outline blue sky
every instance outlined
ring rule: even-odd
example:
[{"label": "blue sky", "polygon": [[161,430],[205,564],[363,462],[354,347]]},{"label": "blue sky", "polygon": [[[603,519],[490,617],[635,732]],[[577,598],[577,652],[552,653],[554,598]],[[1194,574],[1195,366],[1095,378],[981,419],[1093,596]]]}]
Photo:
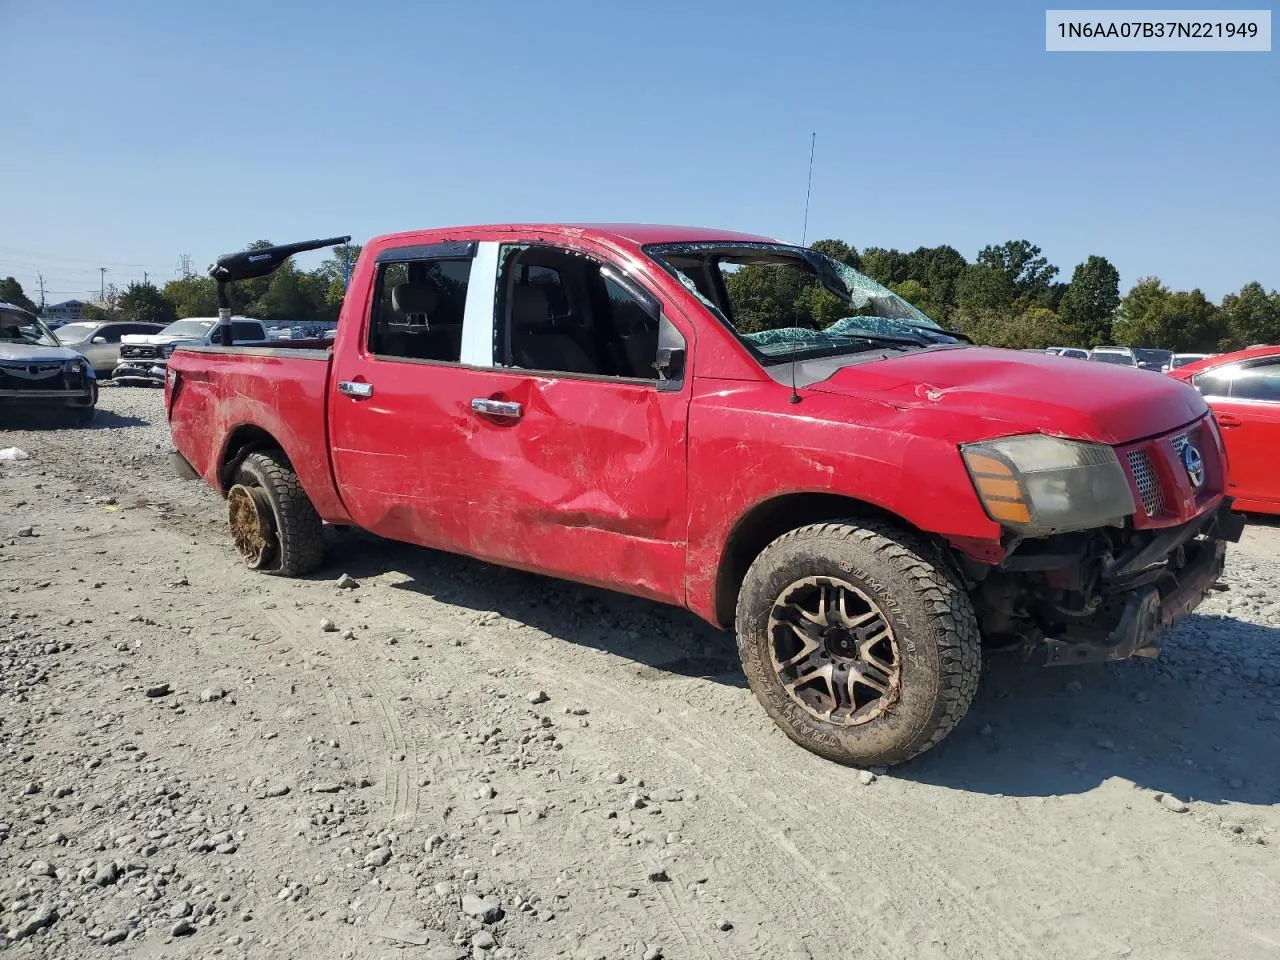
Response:
[{"label": "blue sky", "polygon": [[1217,298],[1251,280],[1280,287],[1280,54],[1045,53],[1044,3],[699,2],[571,0],[534,4],[503,0],[337,3],[321,0],[119,3],[0,0],[0,137],[0,275],[15,274],[34,298],[35,270],[43,270],[51,301],[96,290],[102,264],[110,281],[172,278],[183,252],[202,270],[219,254],[261,237],[283,242],[350,232],[355,238],[415,227],[512,220],[635,220],[713,225],[800,240],[810,133],[818,132],[808,239],[836,236],[863,247],[951,244],[971,259],[983,244],[1024,237],[1040,245],[1065,276],[1091,252],[1115,262],[1125,287],[1148,273]]}]

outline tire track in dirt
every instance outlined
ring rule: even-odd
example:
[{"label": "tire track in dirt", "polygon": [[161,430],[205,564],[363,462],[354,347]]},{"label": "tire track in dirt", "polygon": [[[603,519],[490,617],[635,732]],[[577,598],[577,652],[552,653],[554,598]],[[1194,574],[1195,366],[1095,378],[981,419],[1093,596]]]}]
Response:
[{"label": "tire track in dirt", "polygon": [[[836,903],[848,893],[825,869],[801,854],[797,844],[776,825],[762,818],[743,795],[760,792],[761,745],[743,737],[720,717],[713,717],[718,739],[713,749],[690,734],[691,723],[673,724],[667,711],[656,713],[631,707],[637,703],[652,704],[655,692],[648,683],[641,692],[633,682],[618,684],[600,670],[591,671],[591,683],[581,681],[582,670],[565,671],[564,658],[583,659],[563,643],[563,657],[534,648],[532,641],[522,651],[579,699],[605,704],[640,731],[658,725],[666,735],[666,754],[699,779],[710,795],[730,801],[738,818],[747,820],[792,864],[797,884],[818,879]],[[867,855],[861,842],[856,846],[843,842],[844,831],[818,830],[806,825],[806,821],[829,822],[830,814],[814,807],[812,797],[830,792],[830,784],[812,784],[812,792],[786,790],[784,781],[771,780],[771,784],[791,810],[806,809],[810,815],[780,825],[815,849],[826,847],[837,857],[854,865],[852,872],[860,877],[877,875],[877,867],[886,860],[895,863],[894,878],[911,877],[907,895],[925,897],[941,886],[955,889],[957,882],[940,868],[921,870],[918,865],[933,860],[933,852],[885,831],[883,823],[852,813],[857,819],[859,837],[877,836],[878,855]],[[945,927],[954,930],[971,926],[975,915],[983,918],[986,955],[1021,960],[1030,953],[1030,943],[985,904],[968,895],[960,904],[938,906],[949,914]],[[895,943],[908,956],[915,946],[901,939],[891,922],[878,916],[861,918],[878,929],[882,942]],[[1006,940],[998,954],[991,953],[990,931],[998,930]],[[903,849],[885,851],[882,844],[891,841]],[[727,851],[742,842],[726,837]],[[820,923],[830,930],[833,918],[826,915]],[[699,756],[714,761],[705,767]],[[728,745],[734,748],[732,755],[725,756]],[[852,937],[857,933],[850,927],[845,932]],[[684,743],[685,749],[671,748]]]}]

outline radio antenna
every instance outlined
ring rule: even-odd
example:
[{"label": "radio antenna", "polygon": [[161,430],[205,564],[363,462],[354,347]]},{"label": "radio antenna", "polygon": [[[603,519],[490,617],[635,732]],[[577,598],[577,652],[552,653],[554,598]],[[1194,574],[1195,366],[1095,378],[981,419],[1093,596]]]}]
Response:
[{"label": "radio antenna", "polygon": [[814,152],[816,144],[816,131],[811,134],[811,149],[809,161],[808,176],[802,233],[802,239],[801,246],[804,246],[807,238],[807,224],[811,193]]}]

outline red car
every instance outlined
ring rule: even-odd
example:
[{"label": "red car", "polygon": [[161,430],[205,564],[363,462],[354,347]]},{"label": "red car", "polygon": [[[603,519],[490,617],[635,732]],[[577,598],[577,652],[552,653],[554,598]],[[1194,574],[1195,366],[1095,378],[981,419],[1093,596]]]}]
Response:
[{"label": "red car", "polygon": [[[1222,573],[1226,541],[1240,538],[1241,519],[1229,510],[1220,437],[1202,396],[1184,383],[1132,369],[970,345],[861,273],[811,250],[758,236],[681,227],[503,225],[429,230],[375,238],[363,248],[342,308],[335,340],[238,347],[230,343],[230,283],[269,272],[290,254],[341,239],[226,255],[213,268],[228,321],[217,346],[179,347],[168,366],[166,401],[179,471],[202,478],[227,497],[232,538],[249,567],[283,576],[305,575],[323,563],[324,524],[355,525],[391,538],[677,604],[736,634],[747,679],[767,712],[793,740],[827,758],[850,764],[899,763],[935,745],[960,721],[976,691],[984,645],[1024,647],[1054,665],[1155,655],[1158,632],[1197,606]],[[758,291],[781,287],[819,306],[782,315]]]},{"label": "red car", "polygon": [[1235,500],[1235,509],[1244,512],[1280,514],[1280,346],[1253,346],[1233,353],[1219,355],[1169,371],[1169,375],[1192,384],[1205,396],[1221,429],[1229,461],[1228,492]]}]

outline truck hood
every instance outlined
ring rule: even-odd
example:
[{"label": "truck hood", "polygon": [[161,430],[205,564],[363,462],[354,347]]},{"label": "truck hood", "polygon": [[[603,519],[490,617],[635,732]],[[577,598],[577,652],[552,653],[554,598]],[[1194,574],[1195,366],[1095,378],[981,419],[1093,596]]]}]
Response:
[{"label": "truck hood", "polygon": [[201,342],[203,338],[184,335],[164,334],[159,334],[143,335],[125,335],[121,336],[121,342],[127,344],[161,345],[179,342]]},{"label": "truck hood", "polygon": [[27,344],[0,342],[0,362],[48,362],[74,360],[79,360],[81,355],[67,347],[52,347],[34,344]]},{"label": "truck hood", "polygon": [[986,421],[985,435],[974,440],[1028,431],[1116,445],[1170,431],[1202,416],[1209,409],[1196,389],[1162,374],[1108,364],[994,348],[968,347],[933,349],[840,368],[828,379],[812,384],[809,389],[831,394],[855,396],[922,412],[930,409]]}]

